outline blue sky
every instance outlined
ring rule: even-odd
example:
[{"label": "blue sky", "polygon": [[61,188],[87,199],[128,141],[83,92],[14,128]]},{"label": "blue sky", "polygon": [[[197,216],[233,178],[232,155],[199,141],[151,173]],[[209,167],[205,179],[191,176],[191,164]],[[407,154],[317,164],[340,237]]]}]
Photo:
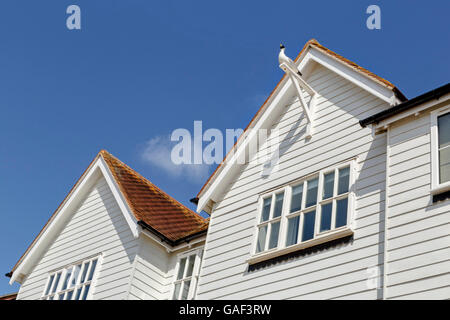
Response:
[{"label": "blue sky", "polygon": [[[244,128],[283,74],[277,63],[279,42],[286,44],[288,56],[295,57],[306,41],[314,37],[322,44],[394,83],[410,98],[444,84],[449,80],[450,69],[448,61],[449,44],[448,15],[450,5],[448,1],[170,1],[121,0],[97,1],[71,0],[35,1],[5,0],[0,3],[0,213],[0,294],[17,291],[18,285],[10,286],[3,274],[9,271],[100,149],[106,149],[183,203],[193,208],[189,202],[215,167],[184,168],[176,169],[158,164],[168,149],[167,138],[175,128],[193,129],[193,120],[203,120],[203,128]],[[365,9],[371,4],[378,4],[381,9],[381,30],[367,30]],[[67,30],[66,25],[66,9],[72,3],[81,7],[81,30]]]}]

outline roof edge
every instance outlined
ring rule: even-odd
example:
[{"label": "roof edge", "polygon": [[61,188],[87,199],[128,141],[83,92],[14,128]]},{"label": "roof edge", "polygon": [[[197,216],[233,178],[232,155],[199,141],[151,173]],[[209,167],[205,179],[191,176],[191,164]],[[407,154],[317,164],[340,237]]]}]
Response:
[{"label": "roof edge", "polygon": [[359,121],[360,125],[363,127],[365,127],[372,124],[376,124],[392,116],[424,103],[434,99],[438,99],[442,96],[450,92],[450,82],[444,85],[435,89],[431,90],[393,107],[385,110]]},{"label": "roof edge", "polygon": [[56,215],[64,205],[69,198],[72,194],[90,169],[99,157],[100,152],[98,153],[83,172],[69,191],[63,200],[59,205],[33,240],[29,245],[25,251],[18,260],[9,273],[6,274],[6,276],[11,278],[14,272],[18,266],[36,243]]},{"label": "roof edge", "polygon": [[190,242],[190,241],[200,237],[207,233],[208,228],[192,234],[188,234],[187,236],[174,240],[170,239],[160,232],[142,220],[140,220],[136,223],[146,230],[152,233],[161,239],[161,241],[166,243],[170,245],[172,247],[174,247],[184,242]]}]

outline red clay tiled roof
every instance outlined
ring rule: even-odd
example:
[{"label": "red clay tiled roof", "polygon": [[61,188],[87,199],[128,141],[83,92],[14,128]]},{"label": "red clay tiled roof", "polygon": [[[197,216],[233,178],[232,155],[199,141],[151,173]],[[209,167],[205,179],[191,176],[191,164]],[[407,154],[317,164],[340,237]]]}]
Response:
[{"label": "red clay tiled roof", "polygon": [[[349,60],[343,57],[331,50],[327,48],[322,45],[315,39],[310,39],[304,46],[300,52],[295,59],[296,62],[304,52],[311,46],[323,51],[344,63],[348,66],[362,73],[393,91],[397,98],[403,102],[404,101],[408,100],[400,90],[394,85],[388,81],[378,76],[364,68]],[[227,159],[228,155],[232,153],[241,139],[245,135],[241,133],[241,136],[237,140],[232,148],[227,153],[222,161],[207,180],[198,193],[196,197],[199,198],[204,189],[208,186],[212,179],[220,170]],[[271,97],[285,78],[287,74],[284,74],[280,81],[277,84],[251,120],[247,126],[244,130],[244,133],[263,111],[266,104]]]},{"label": "red clay tiled roof", "polygon": [[172,241],[175,241],[190,235],[206,230],[208,226],[208,221],[186,207],[177,201],[126,165],[103,149],[100,154],[107,164],[136,219],[142,221]]}]

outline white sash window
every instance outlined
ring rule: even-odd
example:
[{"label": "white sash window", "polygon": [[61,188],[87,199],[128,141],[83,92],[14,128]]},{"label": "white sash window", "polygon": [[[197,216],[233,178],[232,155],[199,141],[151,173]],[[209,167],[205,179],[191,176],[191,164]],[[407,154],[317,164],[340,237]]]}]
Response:
[{"label": "white sash window", "polygon": [[71,265],[62,269],[50,273],[41,299],[46,300],[86,300],[91,298],[93,283],[98,272],[100,259],[98,256]]},{"label": "white sash window", "polygon": [[260,196],[253,254],[249,261],[250,263],[265,260],[261,257],[269,258],[348,235],[353,233],[351,229],[353,212],[355,160],[330,168],[325,169],[295,182]]},{"label": "white sash window", "polygon": [[431,147],[432,173],[431,171],[432,179],[432,193],[444,192],[450,190],[450,107],[447,106],[431,113]]},{"label": "white sash window", "polygon": [[203,250],[203,248],[198,248],[198,249],[184,253],[180,254],[178,257],[177,265],[175,269],[175,276],[172,289],[172,300],[189,300],[194,298],[196,289],[200,267],[201,258]]}]

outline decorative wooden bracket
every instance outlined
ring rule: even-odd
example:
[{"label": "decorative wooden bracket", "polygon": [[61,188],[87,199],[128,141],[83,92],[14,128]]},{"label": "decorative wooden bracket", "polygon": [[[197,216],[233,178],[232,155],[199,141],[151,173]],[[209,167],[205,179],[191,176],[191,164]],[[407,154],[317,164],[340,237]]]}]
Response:
[{"label": "decorative wooden bracket", "polygon": [[[287,74],[294,85],[301,105],[308,122],[306,129],[306,137],[311,139],[313,131],[314,109],[315,106],[317,93],[304,81],[298,73],[298,70],[293,70],[291,67],[284,63],[281,63],[280,68]],[[311,99],[308,106],[303,96],[301,88],[302,89],[309,93],[311,97]]]}]

